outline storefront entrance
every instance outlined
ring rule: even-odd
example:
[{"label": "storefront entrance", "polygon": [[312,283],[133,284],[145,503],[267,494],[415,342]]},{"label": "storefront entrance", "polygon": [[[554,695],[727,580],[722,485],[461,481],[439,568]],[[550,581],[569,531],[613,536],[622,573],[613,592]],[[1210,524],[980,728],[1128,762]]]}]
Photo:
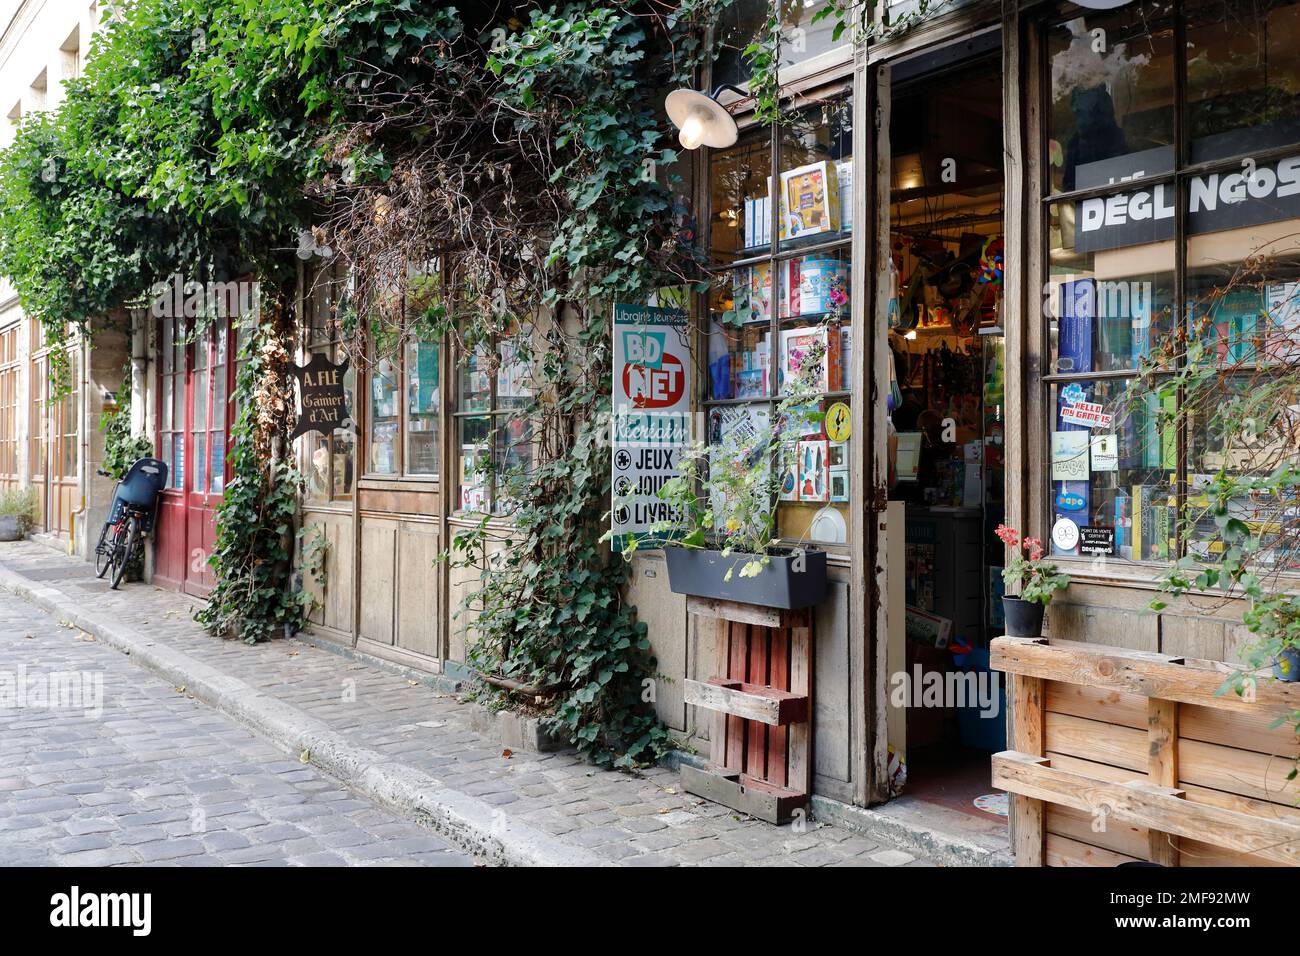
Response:
[{"label": "storefront entrance", "polygon": [[904,618],[903,639],[892,642],[889,667],[891,791],[982,819],[991,827],[1002,825],[990,779],[990,754],[1006,747],[1000,682],[988,669],[988,643],[1000,633],[1001,546],[992,533],[1003,520],[1003,357],[1000,309],[1002,296],[1003,162],[1001,57],[996,33],[889,68],[889,141],[881,141],[882,169],[889,169],[887,242],[878,279],[889,291],[878,299],[888,312],[875,320],[888,328],[887,392],[891,561],[888,588]]},{"label": "storefront entrance", "polygon": [[164,318],[160,329],[159,360],[158,456],[169,465],[168,486],[161,497],[154,574],[154,582],[203,598],[216,584],[208,559],[215,544],[215,516],[224,492],[227,475],[226,453],[232,410],[234,364],[231,359],[234,330],[230,320],[221,321],[189,340],[184,319]]}]

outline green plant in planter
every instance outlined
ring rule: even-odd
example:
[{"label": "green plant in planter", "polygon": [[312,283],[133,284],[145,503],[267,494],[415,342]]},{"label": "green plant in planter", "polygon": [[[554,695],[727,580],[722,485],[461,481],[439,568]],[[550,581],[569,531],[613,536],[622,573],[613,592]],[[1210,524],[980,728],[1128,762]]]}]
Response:
[{"label": "green plant in planter", "polygon": [[1045,553],[1042,541],[1028,536],[1021,538],[1016,529],[1000,524],[995,531],[996,536],[1013,552],[1002,572],[1005,588],[1019,592],[1015,596],[1026,602],[1041,604],[1045,607],[1050,604],[1056,591],[1065,589],[1070,583],[1070,577],[1059,570],[1057,565],[1044,560]]},{"label": "green plant in planter", "polygon": [[815,330],[814,344],[791,358],[792,375],[773,416],[737,410],[751,417],[710,446],[697,441],[683,449],[677,475],[662,485],[656,495],[670,506],[674,517],[654,524],[645,543],[630,535],[623,543],[622,553],[629,561],[639,546],[669,542],[683,548],[716,550],[735,561],[724,577],[758,577],[781,547],[776,531],[776,509],[783,476],[796,464],[797,446],[803,424],[819,419],[826,336],[836,333],[829,319]]},{"label": "green plant in planter", "polygon": [[10,488],[0,492],[0,517],[10,517],[17,518],[19,535],[25,537],[36,524],[39,518],[39,501],[36,488],[29,487],[21,489]]}]

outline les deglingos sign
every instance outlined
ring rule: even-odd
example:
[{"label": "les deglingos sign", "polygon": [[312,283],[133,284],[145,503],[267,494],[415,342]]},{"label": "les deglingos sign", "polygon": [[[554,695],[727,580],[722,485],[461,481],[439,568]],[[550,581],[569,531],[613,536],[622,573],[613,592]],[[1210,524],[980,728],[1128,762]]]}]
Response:
[{"label": "les deglingos sign", "polygon": [[647,537],[655,523],[674,519],[671,507],[657,496],[658,489],[678,474],[681,453],[689,440],[691,390],[688,315],[683,309],[615,303],[613,316],[612,447],[612,539],[615,550],[620,550],[628,536]]}]

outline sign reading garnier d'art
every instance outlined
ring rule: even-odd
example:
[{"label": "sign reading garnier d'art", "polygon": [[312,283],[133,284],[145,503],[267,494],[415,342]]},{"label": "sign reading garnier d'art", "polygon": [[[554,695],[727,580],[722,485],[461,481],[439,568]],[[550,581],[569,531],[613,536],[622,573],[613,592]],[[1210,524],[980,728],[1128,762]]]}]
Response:
[{"label": "sign reading garnier d'art", "polygon": [[[1238,169],[1194,175],[1188,181],[1185,196],[1188,235],[1197,235],[1300,217],[1300,154],[1265,164],[1246,159]],[[1075,247],[1077,252],[1094,252],[1173,239],[1177,188],[1171,181],[1105,196],[1086,198],[1075,203]],[[1167,172],[1172,168],[1172,149],[1161,147],[1077,166],[1075,188],[1084,189]],[[1237,154],[1252,147],[1251,137],[1222,135],[1193,143],[1193,156],[1208,159]]]},{"label": "sign reading garnier d'art", "polygon": [[349,360],[345,358],[339,365],[331,362],[322,354],[318,353],[313,355],[307,366],[293,368],[294,374],[299,384],[300,412],[291,440],[315,430],[329,437],[336,429],[351,429],[352,421],[344,382],[349,366]]},{"label": "sign reading garnier d'art", "polygon": [[656,496],[661,487],[678,474],[681,453],[690,438],[690,359],[687,314],[682,310],[615,303],[613,316],[612,461],[613,508],[611,517],[614,548],[620,551],[628,535],[646,539],[655,523],[676,518],[670,505]]}]

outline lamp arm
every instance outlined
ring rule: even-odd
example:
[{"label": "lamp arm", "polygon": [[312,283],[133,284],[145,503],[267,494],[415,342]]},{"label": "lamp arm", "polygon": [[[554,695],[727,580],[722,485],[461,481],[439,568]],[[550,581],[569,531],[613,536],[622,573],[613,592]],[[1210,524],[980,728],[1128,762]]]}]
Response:
[{"label": "lamp arm", "polygon": [[751,94],[740,88],[734,85],[728,84],[721,84],[716,87],[710,97],[716,101],[719,94],[725,90],[733,91],[743,99],[751,98]]}]

